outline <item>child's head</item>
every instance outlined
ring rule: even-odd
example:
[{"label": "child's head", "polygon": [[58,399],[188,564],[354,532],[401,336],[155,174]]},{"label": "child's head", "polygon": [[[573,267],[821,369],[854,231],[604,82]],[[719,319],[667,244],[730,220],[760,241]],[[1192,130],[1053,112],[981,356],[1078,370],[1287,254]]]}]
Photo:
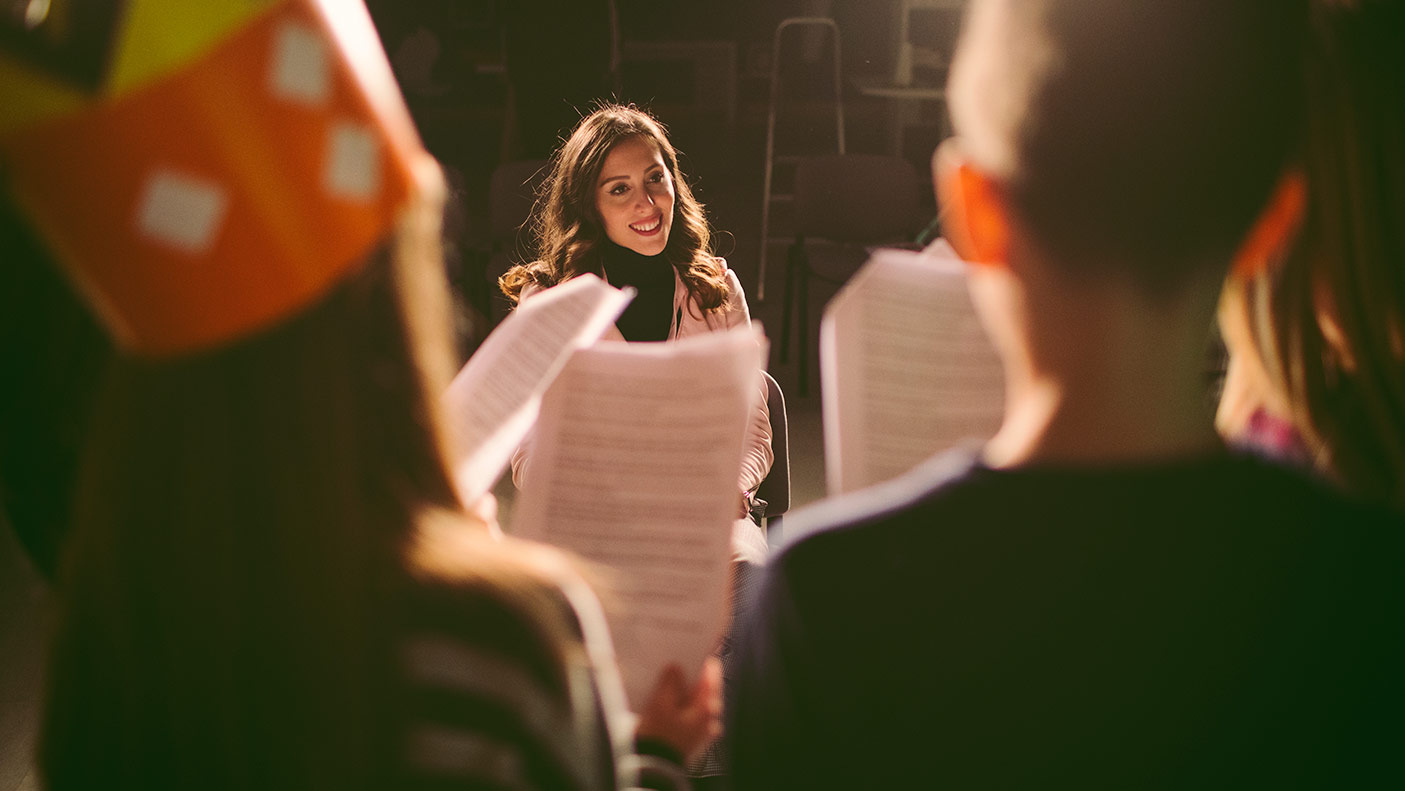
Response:
[{"label": "child's head", "polygon": [[1303,3],[1293,0],[1190,0],[1172,3],[1117,0],[975,0],[958,49],[950,81],[950,111],[962,157],[985,177],[1010,219],[1045,259],[1073,278],[1121,279],[1151,294],[1177,291],[1191,276],[1225,269],[1274,193],[1297,142],[1299,122],[1299,50],[1304,26]]},{"label": "child's head", "polygon": [[[1405,241],[1399,222],[1405,214],[1405,51],[1399,46],[1405,33],[1405,8],[1399,2],[1317,0],[1314,9],[1305,93],[1309,115],[1303,143],[1303,168],[1310,194],[1299,246],[1283,260],[1235,271],[1221,305],[1221,327],[1235,363],[1259,375],[1258,402],[1292,420],[1318,466],[1349,490],[1405,508],[1405,273]],[[1221,427],[1234,434],[1242,421],[1221,403]]]}]

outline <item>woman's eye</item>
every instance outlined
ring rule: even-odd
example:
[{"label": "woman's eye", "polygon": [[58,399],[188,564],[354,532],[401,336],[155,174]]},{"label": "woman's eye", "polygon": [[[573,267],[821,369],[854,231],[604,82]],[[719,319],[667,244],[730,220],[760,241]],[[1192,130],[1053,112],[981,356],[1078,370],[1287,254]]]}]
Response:
[{"label": "woman's eye", "polygon": [[664,177],[662,171],[656,172],[650,176],[650,183],[658,183],[662,182]]},{"label": "woman's eye", "polygon": [[627,189],[624,185],[617,185],[609,190],[609,194],[614,195],[620,195],[624,194]]}]

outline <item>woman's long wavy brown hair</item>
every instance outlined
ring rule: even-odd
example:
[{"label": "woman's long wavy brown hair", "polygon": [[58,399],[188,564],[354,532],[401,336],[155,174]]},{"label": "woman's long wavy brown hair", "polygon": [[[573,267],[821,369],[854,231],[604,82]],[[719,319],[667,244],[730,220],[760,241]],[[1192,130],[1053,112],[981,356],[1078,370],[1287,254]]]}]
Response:
[{"label": "woman's long wavy brown hair", "polygon": [[664,253],[688,289],[695,303],[705,311],[723,310],[730,292],[722,263],[711,254],[711,233],[703,205],[695,198],[678,165],[678,155],[661,124],[649,114],[632,106],[604,104],[583,119],[562,147],[555,154],[532,215],[530,229],[535,242],[535,260],[512,268],[498,280],[502,291],[515,303],[528,283],[547,288],[584,273],[603,274],[603,252],[600,247],[607,237],[596,208],[596,187],[607,156],[621,141],[640,137],[654,143],[665,163],[675,186],[674,223]]},{"label": "woman's long wavy brown hair", "polygon": [[1405,54],[1399,40],[1405,33],[1405,11],[1398,3],[1375,0],[1320,0],[1315,3],[1315,32],[1307,84],[1309,112],[1305,137],[1305,167],[1310,196],[1300,245],[1282,267],[1273,268],[1246,286],[1244,300],[1259,352],[1272,379],[1286,401],[1318,467],[1351,491],[1405,509],[1405,230]]}]

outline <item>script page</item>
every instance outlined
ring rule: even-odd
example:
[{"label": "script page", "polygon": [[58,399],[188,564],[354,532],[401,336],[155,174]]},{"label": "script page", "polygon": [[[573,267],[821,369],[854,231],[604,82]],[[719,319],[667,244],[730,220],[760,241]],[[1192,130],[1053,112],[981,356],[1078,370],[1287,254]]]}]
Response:
[{"label": "script page", "polygon": [[573,550],[602,569],[600,581],[628,697],[635,706],[641,705],[664,666],[673,661],[694,677],[726,628],[731,525],[738,510],[737,477],[761,359],[757,339],[749,329],[740,328],[667,343],[630,344],[608,340],[576,352],[545,395],[535,435],[532,466],[519,498],[512,533]]},{"label": "script page", "polygon": [[821,369],[827,488],[833,494],[855,490],[896,477],[935,454],[968,441],[984,441],[995,433],[1003,414],[1003,369],[972,305],[964,277],[964,265],[943,240],[923,251],[879,250],[827,306],[821,324]]},{"label": "script page", "polygon": [[443,396],[454,459],[454,476],[464,503],[473,503],[489,491],[534,421],[543,394],[574,351],[597,340],[615,320],[633,296],[633,290],[615,289],[594,275],[586,274],[544,291],[523,302],[489,336],[457,374]]}]

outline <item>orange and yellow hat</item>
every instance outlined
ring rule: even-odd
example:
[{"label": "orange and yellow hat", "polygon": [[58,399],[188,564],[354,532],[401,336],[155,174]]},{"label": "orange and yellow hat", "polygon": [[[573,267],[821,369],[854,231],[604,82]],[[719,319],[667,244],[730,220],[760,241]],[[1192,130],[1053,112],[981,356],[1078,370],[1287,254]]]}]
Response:
[{"label": "orange and yellow hat", "polygon": [[78,285],[121,347],[156,357],[203,349],[254,331],[305,307],[361,262],[388,231],[415,188],[414,162],[424,154],[367,11],[360,0],[29,0],[0,25],[0,170],[13,199]]}]

